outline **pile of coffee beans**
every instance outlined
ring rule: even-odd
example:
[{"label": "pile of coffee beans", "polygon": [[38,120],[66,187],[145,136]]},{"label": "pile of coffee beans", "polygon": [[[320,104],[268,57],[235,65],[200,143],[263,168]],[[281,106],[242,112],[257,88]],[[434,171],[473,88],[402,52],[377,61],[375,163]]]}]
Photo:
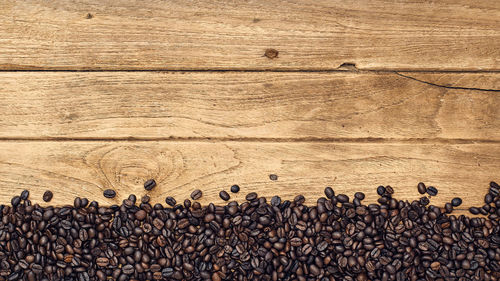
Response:
[{"label": "pile of coffee beans", "polygon": [[[151,205],[149,195],[138,200],[133,194],[124,200],[121,205],[101,206],[84,198],[76,198],[72,206],[44,207],[31,203],[27,191],[13,198],[10,206],[0,205],[0,280],[79,280],[213,280],[352,280],[411,281],[446,280],[500,280],[500,201],[498,184],[491,182],[490,189],[479,217],[456,216],[450,213],[463,202],[457,197],[441,208],[430,204],[427,196],[412,202],[397,200],[390,186],[381,186],[376,189],[380,197],[377,204],[363,204],[365,194],[357,192],[352,199],[344,194],[336,194],[330,186],[325,189],[325,197],[319,198],[315,204],[305,205],[305,196],[299,195],[293,200],[284,200],[278,196],[273,196],[270,201],[253,193],[248,194],[244,203],[230,202],[223,206],[210,205],[204,206],[187,199],[180,205],[171,196],[166,199],[168,208],[161,204]],[[431,189],[430,196],[438,191],[419,183],[418,190],[422,195]],[[197,190],[190,196],[194,199],[201,197],[201,191]]]}]

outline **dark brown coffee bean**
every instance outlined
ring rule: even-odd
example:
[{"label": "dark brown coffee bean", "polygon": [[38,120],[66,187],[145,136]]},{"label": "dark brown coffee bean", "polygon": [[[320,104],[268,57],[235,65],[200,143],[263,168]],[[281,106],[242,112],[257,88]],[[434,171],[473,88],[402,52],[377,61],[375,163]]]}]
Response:
[{"label": "dark brown coffee bean", "polygon": [[227,201],[230,199],[230,195],[225,191],[220,191],[219,195],[222,200]]},{"label": "dark brown coffee bean", "polygon": [[436,196],[438,194],[438,190],[434,187],[433,186],[429,186],[427,189],[427,193],[431,196]]},{"label": "dark brown coffee bean", "polygon": [[114,190],[110,189],[105,189],[103,193],[104,197],[109,198],[114,198],[116,196],[116,192]]},{"label": "dark brown coffee bean", "polygon": [[52,200],[53,196],[53,194],[50,190],[46,190],[44,193],[42,198],[44,202],[50,202]]},{"label": "dark brown coffee bean", "polygon": [[237,185],[232,185],[230,189],[232,193],[238,193],[240,191],[240,187]]},{"label": "dark brown coffee bean", "polygon": [[324,191],[325,196],[330,199],[335,196],[335,194],[332,188],[330,187],[326,187]]},{"label": "dark brown coffee bean", "polygon": [[169,196],[167,198],[166,196],[165,202],[170,206],[174,207],[177,203],[175,199],[173,197]]},{"label": "dark brown coffee bean", "polygon": [[257,197],[257,193],[253,192],[250,193],[246,195],[246,200],[248,201],[252,201],[256,199]]},{"label": "dark brown coffee bean", "polygon": [[421,194],[425,194],[427,191],[427,189],[424,183],[420,182],[419,184],[418,182],[417,189],[418,187],[418,192]]},{"label": "dark brown coffee bean", "polygon": [[269,176],[270,180],[274,181],[278,180],[278,176],[275,174],[270,174]]},{"label": "dark brown coffee bean", "polygon": [[462,203],[462,199],[460,198],[453,198],[451,202],[452,206],[457,207],[461,205]]},{"label": "dark brown coffee bean", "polygon": [[201,198],[202,196],[202,191],[198,189],[194,190],[191,194],[191,198],[194,200],[197,200]]},{"label": "dark brown coffee bean", "polygon": [[149,191],[153,189],[156,185],[156,181],[154,179],[151,179],[147,180],[144,184],[144,188]]}]

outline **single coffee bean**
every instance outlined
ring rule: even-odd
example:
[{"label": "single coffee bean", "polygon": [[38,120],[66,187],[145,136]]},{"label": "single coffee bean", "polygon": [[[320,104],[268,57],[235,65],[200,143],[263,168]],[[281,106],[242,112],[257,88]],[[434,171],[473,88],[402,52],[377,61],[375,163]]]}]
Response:
[{"label": "single coffee bean", "polygon": [[274,181],[278,180],[278,176],[275,174],[270,174],[269,176],[270,180]]},{"label": "single coffee bean", "polygon": [[174,207],[177,203],[175,199],[173,197],[169,196],[167,197],[166,197],[165,201],[169,206]]},{"label": "single coffee bean", "polygon": [[384,186],[378,186],[377,190],[377,194],[381,196],[385,194],[386,190]]},{"label": "single coffee bean", "polygon": [[51,201],[53,197],[53,193],[49,190],[46,190],[43,195],[42,198],[44,202],[49,202]]},{"label": "single coffee bean", "polygon": [[365,198],[365,194],[361,192],[356,192],[354,196],[355,196],[356,199],[360,200],[364,200]]},{"label": "single coffee bean", "polygon": [[253,192],[250,193],[246,195],[246,200],[248,201],[252,201],[256,199],[257,197],[257,193]]},{"label": "single coffee bean", "polygon": [[325,196],[330,199],[335,196],[335,193],[331,187],[326,187],[324,191]]},{"label": "single coffee bean", "polygon": [[424,183],[420,182],[419,184],[418,182],[417,189],[418,187],[418,192],[421,194],[425,194],[427,191],[427,189]]},{"label": "single coffee bean", "polygon": [[141,202],[144,203],[149,203],[150,199],[150,196],[146,195],[143,195],[141,198]]},{"label": "single coffee bean", "polygon": [[27,200],[29,196],[29,191],[27,190],[23,190],[21,193],[20,199],[21,198],[23,200]]},{"label": "single coffee bean", "polygon": [[451,202],[451,204],[455,207],[457,207],[461,205],[462,203],[462,199],[457,197],[458,198],[453,198]]},{"label": "single coffee bean", "polygon": [[156,185],[156,181],[154,179],[151,179],[147,180],[144,184],[144,188],[149,191],[153,189]]},{"label": "single coffee bean", "polygon": [[103,193],[104,197],[109,198],[114,198],[116,196],[116,192],[114,190],[110,189],[105,189]]},{"label": "single coffee bean", "polygon": [[194,200],[197,200],[201,198],[202,196],[202,191],[198,189],[194,190],[191,194],[191,198]]},{"label": "single coffee bean", "polygon": [[433,186],[429,186],[427,189],[427,193],[431,196],[436,196],[438,194],[438,190],[434,187]]},{"label": "single coffee bean", "polygon": [[470,213],[475,215],[479,214],[479,209],[475,207],[470,207],[469,210]]},{"label": "single coffee bean", "polygon": [[15,207],[16,206],[20,204],[21,200],[20,196],[16,196],[12,198],[11,201],[11,205]]},{"label": "single coffee bean", "polygon": [[225,201],[228,201],[230,199],[230,195],[225,191],[220,191],[219,196],[219,197]]},{"label": "single coffee bean", "polygon": [[232,193],[238,193],[240,191],[240,187],[237,185],[232,185],[230,189]]}]

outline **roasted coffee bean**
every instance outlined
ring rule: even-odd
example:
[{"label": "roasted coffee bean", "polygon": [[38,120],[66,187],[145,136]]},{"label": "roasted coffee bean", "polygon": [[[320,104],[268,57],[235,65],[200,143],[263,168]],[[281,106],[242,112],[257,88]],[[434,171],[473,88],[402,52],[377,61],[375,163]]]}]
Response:
[{"label": "roasted coffee bean", "polygon": [[418,192],[421,194],[425,194],[427,191],[427,189],[424,183],[420,182],[419,184],[418,182],[417,189],[418,187]]},{"label": "roasted coffee bean", "polygon": [[227,201],[230,199],[230,195],[225,191],[220,191],[219,196],[222,200]]},{"label": "roasted coffee bean", "polygon": [[110,189],[105,189],[103,193],[104,197],[109,198],[114,198],[116,196],[116,192],[114,190]]},{"label": "roasted coffee bean", "polygon": [[386,190],[384,186],[378,186],[377,190],[377,194],[381,196],[385,194]]},{"label": "roasted coffee bean", "polygon": [[436,196],[438,194],[438,190],[433,186],[430,186],[428,187],[426,192],[431,196]]},{"label": "roasted coffee bean", "polygon": [[22,191],[20,196],[21,200],[27,200],[29,196],[29,192],[28,190],[24,190]]},{"label": "roasted coffee bean", "polygon": [[240,191],[240,187],[237,185],[232,185],[230,189],[232,193],[238,193]]},{"label": "roasted coffee bean", "polygon": [[153,189],[156,185],[156,181],[154,179],[151,179],[147,180],[144,184],[144,189],[149,191]]},{"label": "roasted coffee bean", "polygon": [[52,200],[53,196],[53,194],[50,190],[46,190],[44,193],[42,198],[44,202],[50,202]]},{"label": "roasted coffee bean", "polygon": [[330,199],[335,196],[335,194],[332,188],[330,187],[326,187],[324,191],[326,197]]},{"label": "roasted coffee bean", "polygon": [[175,199],[173,197],[169,196],[167,197],[166,197],[165,201],[169,206],[174,207],[177,203]]},{"label": "roasted coffee bean", "polygon": [[246,198],[247,201],[252,201],[256,199],[257,198],[257,194],[254,192],[250,192],[252,193],[247,194],[245,198]]},{"label": "roasted coffee bean", "polygon": [[202,191],[198,189],[194,190],[191,194],[191,198],[194,200],[197,200],[201,198],[202,196]]},{"label": "roasted coffee bean", "polygon": [[455,207],[457,207],[461,205],[462,203],[462,199],[457,197],[458,198],[453,198],[451,202],[451,204]]},{"label": "roasted coffee bean", "polygon": [[278,176],[275,174],[270,174],[269,176],[270,180],[274,181],[278,180]]}]

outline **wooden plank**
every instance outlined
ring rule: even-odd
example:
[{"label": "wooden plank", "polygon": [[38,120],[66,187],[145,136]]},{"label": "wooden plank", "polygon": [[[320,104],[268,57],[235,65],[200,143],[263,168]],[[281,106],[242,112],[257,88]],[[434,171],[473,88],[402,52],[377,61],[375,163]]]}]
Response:
[{"label": "wooden plank", "polygon": [[[241,192],[236,195],[232,194],[233,199],[242,200],[248,192],[255,192],[268,197],[278,194],[284,198],[290,199],[299,194],[305,194],[310,203],[322,196],[324,187],[330,185],[339,193],[345,193],[352,196],[354,191],[366,192],[368,202],[373,202],[377,197],[375,190],[378,183],[393,186],[399,199],[415,199],[420,197],[415,186],[420,180],[439,188],[438,197],[431,199],[432,203],[440,205],[459,195],[464,201],[462,208],[481,204],[488,187],[489,181],[497,179],[500,168],[500,146],[491,144],[436,145],[432,144],[358,144],[296,142],[290,143],[254,142],[186,142],[164,141],[129,142],[83,141],[45,141],[3,142],[0,146],[0,203],[7,203],[13,195],[20,193],[24,189],[30,189],[34,202],[41,202],[42,193],[48,189],[53,190],[55,195],[51,204],[62,204],[71,203],[74,196],[88,197],[104,204],[118,203],[130,193],[140,196],[146,193],[142,183],[149,178],[155,178],[159,184],[150,194],[155,202],[162,202],[168,194],[180,201],[188,198],[192,190],[199,188],[205,193],[201,201],[204,205],[209,202],[223,203],[218,197],[218,192],[235,184],[241,185]],[[118,196],[114,200],[103,198],[102,191],[107,188],[117,189]],[[278,174],[278,181],[270,181],[269,174]]]},{"label": "wooden plank", "polygon": [[[71,73],[7,72],[0,74],[0,113],[0,138],[143,138],[154,139],[177,138],[211,138],[238,139],[242,138],[285,139],[392,138],[397,139],[418,138],[458,139],[500,141],[500,96],[498,92],[452,89],[434,86],[395,74],[357,73],[243,73],[235,72],[213,73],[161,73],[153,72]],[[500,90],[500,73],[459,73],[437,74],[410,74],[422,81],[428,80],[445,85],[471,86]]]},{"label": "wooden plank", "polygon": [[[8,70],[21,69],[250,69],[335,69],[344,63],[355,63],[359,69],[480,70],[500,70],[500,6],[497,1],[479,0],[472,3],[467,0],[419,1],[398,1],[380,0],[372,1],[314,0],[290,1],[268,0],[240,1],[213,1],[205,0],[187,1],[133,0],[105,1],[90,0],[62,1],[29,0],[25,1],[5,0],[0,7],[0,69]],[[263,55],[268,48],[279,51],[277,58],[271,59]]]}]

